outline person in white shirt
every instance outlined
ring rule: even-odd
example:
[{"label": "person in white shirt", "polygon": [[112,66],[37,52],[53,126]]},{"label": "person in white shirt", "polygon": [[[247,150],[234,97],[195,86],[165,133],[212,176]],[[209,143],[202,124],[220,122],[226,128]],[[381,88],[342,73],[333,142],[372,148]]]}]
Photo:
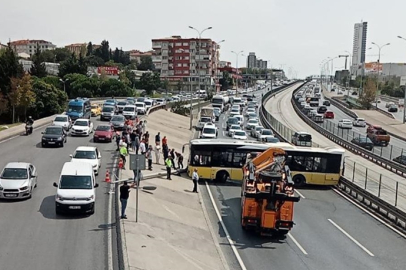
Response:
[{"label": "person in white shirt", "polygon": [[156,164],[159,164],[160,160],[160,149],[161,149],[160,145],[156,145],[154,150],[156,158]]},{"label": "person in white shirt", "polygon": [[192,173],[192,178],[194,186],[193,191],[194,193],[198,193],[197,188],[197,183],[199,179],[198,173],[197,172],[197,168],[194,168],[193,175]]},{"label": "person in white shirt", "polygon": [[146,149],[145,142],[146,141],[142,140],[139,147],[141,147],[139,149],[142,155],[143,153],[143,156],[146,152]]}]

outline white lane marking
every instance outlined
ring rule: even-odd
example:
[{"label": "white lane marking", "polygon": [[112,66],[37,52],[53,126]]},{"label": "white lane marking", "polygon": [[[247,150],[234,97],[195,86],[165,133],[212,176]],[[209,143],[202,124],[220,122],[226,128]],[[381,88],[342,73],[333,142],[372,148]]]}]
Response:
[{"label": "white lane marking", "polygon": [[225,137],[225,133],[223,129],[222,133],[223,137]]},{"label": "white lane marking", "polygon": [[305,196],[299,192],[299,191],[295,189],[295,191],[301,198],[305,199]]},{"label": "white lane marking", "polygon": [[306,251],[300,244],[291,234],[292,233],[288,233],[289,238],[291,239],[302,252],[304,255],[308,255],[308,253]]},{"label": "white lane marking", "polygon": [[351,240],[358,246],[362,249],[369,255],[373,257],[374,257],[374,254],[371,252],[361,244],[354,238],[348,233],[333,221],[330,219],[327,220]]},{"label": "white lane marking", "polygon": [[355,202],[350,198],[346,195],[337,189],[335,188],[332,190],[342,197],[358,208],[365,212],[372,217],[383,224],[390,229],[401,236],[406,239],[406,234],[405,234],[393,226],[389,223],[379,217],[375,214]]},{"label": "white lane marking", "polygon": [[206,181],[205,184],[211,201],[214,208],[217,216],[222,227],[226,235],[226,237],[240,266],[242,270],[247,270],[247,269],[244,263],[237,250],[233,241],[231,238],[229,233],[223,221],[217,206],[215,202],[212,194],[210,190],[209,186]]},{"label": "white lane marking", "polygon": [[[113,248],[112,231],[111,233],[112,228],[111,226],[111,229],[107,230],[107,235],[108,247],[107,251],[108,263],[108,268],[109,270],[113,270]],[[112,194],[108,194],[109,198],[108,207],[108,218],[107,222],[111,224],[113,224],[112,216],[113,200],[114,193]],[[116,165],[118,161],[118,157],[117,156],[114,160],[113,164],[114,164],[112,171],[115,173],[116,169]],[[125,254],[122,256],[126,256]],[[117,221],[120,222],[120,221],[121,220]]]}]

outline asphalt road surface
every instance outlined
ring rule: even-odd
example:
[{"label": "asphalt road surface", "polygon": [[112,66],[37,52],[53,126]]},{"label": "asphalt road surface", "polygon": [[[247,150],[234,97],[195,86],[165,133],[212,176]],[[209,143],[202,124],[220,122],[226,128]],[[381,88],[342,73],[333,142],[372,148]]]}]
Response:
[{"label": "asphalt road surface", "polygon": [[[247,269],[338,269],[404,269],[405,260],[402,249],[405,244],[404,239],[343,198],[330,188],[312,188],[300,189],[301,201],[295,204],[294,220],[296,224],[290,234],[284,239],[275,239],[267,237],[262,237],[242,230],[240,224],[241,187],[235,183],[219,184],[212,183],[209,187],[229,233]],[[228,116],[224,116],[217,124],[220,129],[219,138],[227,137],[221,131]],[[291,95],[292,89],[290,88],[275,97],[285,101],[287,95]],[[301,119],[289,114],[290,125],[295,126]],[[216,221],[211,221],[220,234],[224,233]],[[208,201],[208,191],[201,187],[204,200]],[[272,99],[269,105],[276,109],[275,103],[278,100]],[[288,104],[283,104],[284,111],[292,109]],[[314,137],[322,136],[313,133]]]},{"label": "asphalt road surface", "polygon": [[[68,141],[63,148],[42,148],[40,142],[44,128],[36,129],[31,136],[22,136],[6,141],[0,142],[0,151],[2,155],[0,165],[2,169],[9,161],[32,162],[36,166],[38,173],[38,186],[34,191],[31,199],[20,201],[0,201],[0,263],[0,269],[39,269],[44,270],[67,269],[99,270],[108,268],[107,253],[111,243],[107,237],[108,230],[115,231],[114,227],[107,218],[108,202],[107,185],[103,182],[107,167],[111,170],[113,163],[115,151],[115,143],[92,143],[92,137],[68,137]],[[55,197],[56,189],[52,184],[59,181],[60,173],[64,163],[71,160],[69,156],[79,146],[98,146],[102,156],[102,164],[99,174],[96,179],[100,186],[97,189],[95,209],[95,214],[91,216],[55,216]],[[95,129],[100,122],[92,117]]]}]

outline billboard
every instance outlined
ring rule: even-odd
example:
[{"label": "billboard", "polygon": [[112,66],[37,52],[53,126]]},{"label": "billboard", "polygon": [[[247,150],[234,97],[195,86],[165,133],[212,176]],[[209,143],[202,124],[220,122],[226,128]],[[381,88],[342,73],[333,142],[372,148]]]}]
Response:
[{"label": "billboard", "polygon": [[365,69],[367,72],[370,71],[375,72],[382,71],[383,67],[384,66],[380,63],[376,62],[371,62],[369,63],[365,63]]},{"label": "billboard", "polygon": [[106,75],[118,75],[119,71],[119,68],[117,67],[113,67],[101,66],[100,68],[99,66],[97,70],[98,74],[101,74],[103,70],[104,71]]}]

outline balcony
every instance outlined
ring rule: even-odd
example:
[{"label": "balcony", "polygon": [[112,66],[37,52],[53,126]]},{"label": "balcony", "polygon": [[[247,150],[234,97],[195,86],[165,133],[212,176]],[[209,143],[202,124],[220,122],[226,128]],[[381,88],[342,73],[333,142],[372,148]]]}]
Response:
[{"label": "balcony", "polygon": [[155,62],[161,62],[162,61],[162,57],[160,56],[152,56],[152,61]]},{"label": "balcony", "polygon": [[158,49],[162,48],[162,43],[158,42],[153,42],[152,45],[153,50],[154,49]]}]

